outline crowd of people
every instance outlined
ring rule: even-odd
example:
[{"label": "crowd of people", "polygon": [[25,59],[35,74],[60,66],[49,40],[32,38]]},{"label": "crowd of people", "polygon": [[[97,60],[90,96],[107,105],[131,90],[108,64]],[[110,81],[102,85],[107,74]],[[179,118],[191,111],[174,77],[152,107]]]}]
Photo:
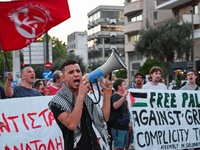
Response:
[{"label": "crowd of people", "polygon": [[[146,83],[144,73],[137,73],[135,76],[134,85],[128,88],[125,80],[120,78],[115,79],[114,82],[110,81],[109,76],[107,74],[105,84],[100,77],[100,85],[102,89],[103,103],[102,107],[93,103],[93,102],[87,93],[91,91],[91,85],[88,78],[82,78],[82,73],[79,65],[76,60],[71,59],[64,62],[61,67],[61,71],[57,70],[53,73],[52,83],[46,86],[44,80],[40,79],[35,80],[35,73],[33,67],[25,67],[21,72],[21,79],[18,85],[13,87],[11,85],[13,78],[12,72],[7,73],[7,80],[5,86],[5,90],[0,86],[1,99],[20,97],[40,96],[55,95],[50,101],[48,105],[54,116],[58,125],[63,133],[64,144],[65,150],[77,149],[86,150],[90,149],[101,150],[100,146],[97,141],[97,137],[92,126],[93,123],[105,143],[110,145],[110,148],[115,150],[132,149],[133,147],[133,134],[132,125],[133,123],[130,118],[130,114],[128,106],[127,97],[129,90],[127,89],[139,89],[143,90],[148,89],[152,89],[167,90],[167,86],[163,83],[163,79],[161,77],[163,70],[158,67],[151,67],[150,73],[151,81]],[[196,84],[197,74],[195,70],[191,69],[187,71],[187,77],[188,83],[179,90],[200,90],[200,89]],[[115,117],[112,123],[108,127],[105,123],[111,118],[111,111],[114,111]],[[0,128],[5,126],[3,122],[0,122]]]}]

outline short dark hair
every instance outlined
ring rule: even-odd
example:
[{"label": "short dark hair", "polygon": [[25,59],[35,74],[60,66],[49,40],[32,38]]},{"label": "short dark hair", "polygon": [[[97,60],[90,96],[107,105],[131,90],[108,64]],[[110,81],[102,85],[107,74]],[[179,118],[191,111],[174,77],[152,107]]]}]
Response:
[{"label": "short dark hair", "polygon": [[64,62],[63,63],[61,66],[61,70],[63,73],[64,75],[64,70],[65,66],[71,65],[78,64],[78,61],[74,59],[69,59]]},{"label": "short dark hair", "polygon": [[116,78],[113,84],[113,89],[114,87],[115,91],[118,91],[118,86],[121,86],[123,81],[124,83],[125,81],[125,80],[121,78],[117,78],[117,80]]},{"label": "short dark hair", "polygon": [[187,74],[190,72],[192,72],[196,75],[194,76],[198,76],[197,72],[195,72],[197,71],[193,69],[189,69],[187,72]]},{"label": "short dark hair", "polygon": [[134,77],[136,78],[139,74],[143,79],[145,79],[145,75],[143,73],[137,72],[139,73],[136,73]]},{"label": "short dark hair", "polygon": [[60,73],[63,73],[59,70],[55,70],[57,71],[54,71],[52,78],[52,79],[55,84],[56,80],[56,79],[60,79]]},{"label": "short dark hair", "polygon": [[153,74],[155,72],[160,71],[162,75],[163,71],[160,67],[155,66],[153,67],[152,67],[149,73],[149,74]]}]

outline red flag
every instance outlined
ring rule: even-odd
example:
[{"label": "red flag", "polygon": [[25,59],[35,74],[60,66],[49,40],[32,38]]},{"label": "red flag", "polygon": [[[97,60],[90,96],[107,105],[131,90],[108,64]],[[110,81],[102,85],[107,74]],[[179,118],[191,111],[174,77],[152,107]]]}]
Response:
[{"label": "red flag", "polygon": [[0,43],[3,51],[19,50],[20,49],[27,46],[28,45],[44,34],[53,27],[64,21],[69,18],[70,18],[70,14],[67,0],[26,0],[24,1],[23,1],[0,2]]}]

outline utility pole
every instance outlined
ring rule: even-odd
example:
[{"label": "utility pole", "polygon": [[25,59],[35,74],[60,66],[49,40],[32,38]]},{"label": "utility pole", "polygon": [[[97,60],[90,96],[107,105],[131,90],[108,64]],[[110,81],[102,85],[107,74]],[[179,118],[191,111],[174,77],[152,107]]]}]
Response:
[{"label": "utility pole", "polygon": [[46,42],[46,62],[49,62],[49,45],[48,32],[45,34]]},{"label": "utility pole", "polygon": [[[193,8],[192,6],[190,11],[191,13],[191,18],[192,32],[192,39],[194,45],[194,15],[193,17],[194,13]],[[195,65],[194,54],[194,46],[193,44],[191,51],[191,60],[193,63],[193,69],[195,69]]]}]

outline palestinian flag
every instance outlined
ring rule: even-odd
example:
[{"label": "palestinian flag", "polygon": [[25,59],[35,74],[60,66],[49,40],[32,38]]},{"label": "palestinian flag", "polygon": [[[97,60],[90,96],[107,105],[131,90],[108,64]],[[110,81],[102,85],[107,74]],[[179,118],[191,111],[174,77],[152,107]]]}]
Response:
[{"label": "palestinian flag", "polygon": [[130,92],[129,96],[130,96],[131,103],[131,107],[148,107],[147,102],[147,93]]}]

